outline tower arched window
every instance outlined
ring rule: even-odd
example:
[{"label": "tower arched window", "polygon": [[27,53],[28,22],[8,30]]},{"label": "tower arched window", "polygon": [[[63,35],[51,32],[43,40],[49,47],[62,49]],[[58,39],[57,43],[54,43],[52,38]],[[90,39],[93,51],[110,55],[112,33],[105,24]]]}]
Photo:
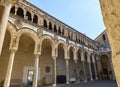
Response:
[{"label": "tower arched window", "polygon": [[61,34],[61,31],[60,26],[58,30],[59,34]]},{"label": "tower arched window", "polygon": [[103,41],[107,40],[106,39],[105,35],[103,33]]},{"label": "tower arched window", "polygon": [[47,22],[48,21],[44,20],[44,24],[43,24],[46,29],[47,27]]},{"label": "tower arched window", "polygon": [[54,32],[57,32],[57,29],[55,24],[54,27]]},{"label": "tower arched window", "polygon": [[38,16],[36,15],[34,15],[33,22],[37,24],[38,22]]},{"label": "tower arched window", "polygon": [[10,13],[14,13],[15,15],[15,6],[13,6],[10,11]]},{"label": "tower arched window", "polygon": [[70,38],[70,32],[68,32],[68,38]]},{"label": "tower arched window", "polygon": [[64,35],[64,28],[62,31],[62,35]]},{"label": "tower arched window", "polygon": [[71,39],[73,39],[73,34],[71,32]]},{"label": "tower arched window", "polygon": [[24,18],[24,13],[23,9],[19,8],[18,7],[17,15],[23,18]]},{"label": "tower arched window", "polygon": [[27,11],[26,14],[27,19],[30,21],[32,20],[31,15],[31,13]]},{"label": "tower arched window", "polygon": [[49,24],[49,29],[52,30],[52,25],[50,21]]}]

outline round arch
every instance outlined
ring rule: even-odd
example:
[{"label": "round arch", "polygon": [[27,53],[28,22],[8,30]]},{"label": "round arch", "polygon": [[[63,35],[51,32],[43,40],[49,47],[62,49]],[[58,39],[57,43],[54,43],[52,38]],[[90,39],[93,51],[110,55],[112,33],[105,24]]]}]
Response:
[{"label": "round arch", "polygon": [[[65,53],[65,58],[67,58],[67,45],[66,42],[62,40],[60,40],[57,42],[56,47],[58,49],[58,47],[59,45],[62,45],[63,49],[64,49],[64,53]],[[58,51],[57,51],[58,52]],[[57,54],[58,54],[58,53]]]},{"label": "round arch", "polygon": [[67,52],[67,46],[66,42],[62,41],[64,40],[59,40],[56,45],[57,51],[57,57],[56,61],[57,63],[56,68],[57,66],[57,83],[66,83],[66,66]]},{"label": "round arch", "polygon": [[[50,44],[52,48],[52,56],[56,56],[57,53],[56,52],[55,49],[57,48],[55,47],[55,42],[54,42],[54,39],[52,38],[52,36],[46,35],[47,34],[43,35],[40,37],[40,48],[42,48],[42,44],[44,40],[46,40],[46,39],[50,41]],[[41,49],[40,50],[41,50]]]},{"label": "round arch", "polygon": [[27,28],[24,28],[20,29],[17,33],[18,37],[20,38],[22,34],[26,34],[32,38],[35,42],[38,40],[39,40],[39,38],[37,34],[38,33],[36,33],[31,29]]},{"label": "round arch", "polygon": [[70,50],[72,50],[73,54],[74,55],[76,51],[75,50],[75,46],[73,44],[69,44],[68,49],[68,54],[70,57]]},{"label": "round arch", "polygon": [[45,41],[43,40],[48,39],[52,42],[51,43],[52,48],[55,44],[54,41],[54,38],[52,36],[45,34],[40,37],[40,42]]},{"label": "round arch", "polygon": [[101,63],[102,71],[101,72],[101,76],[102,80],[108,79],[112,78],[109,76],[112,75],[112,70],[109,60],[109,56],[106,54],[102,54],[100,55]]}]

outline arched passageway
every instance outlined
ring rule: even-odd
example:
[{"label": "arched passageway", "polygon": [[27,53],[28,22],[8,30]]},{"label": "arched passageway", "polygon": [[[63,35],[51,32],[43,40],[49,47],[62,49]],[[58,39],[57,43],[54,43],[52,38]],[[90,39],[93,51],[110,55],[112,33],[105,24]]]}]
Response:
[{"label": "arched passageway", "polygon": [[78,60],[77,64],[78,62],[78,67],[77,67],[79,75],[80,76],[77,76],[79,81],[83,81],[84,79],[84,74],[83,67],[81,59],[81,50],[79,49],[77,53]]},{"label": "arched passageway", "polygon": [[59,44],[58,47],[58,51],[57,64],[57,83],[66,83],[66,67],[65,56],[65,52],[63,46],[63,44]]},{"label": "arched passageway", "polygon": [[11,83],[14,83],[14,81],[20,84],[22,81],[24,85],[32,85],[33,80],[34,68],[34,62],[35,58],[34,51],[35,43],[33,39],[27,34],[22,34],[20,38],[18,49],[16,52],[14,61],[12,75],[11,79]]},{"label": "arched passageway", "polygon": [[89,70],[88,57],[88,53],[86,51],[84,55],[85,60],[85,64],[86,74],[87,80],[90,80],[90,75]]},{"label": "arched passageway", "polygon": [[70,62],[69,67],[69,69],[70,73],[69,71],[70,75],[69,78],[70,76],[70,82],[71,80],[71,79],[75,79],[76,82],[77,78],[75,77],[77,77],[76,72],[76,66],[74,58],[75,53],[74,55],[74,48],[72,47],[70,47],[69,54],[70,52],[70,57],[69,64]]},{"label": "arched passageway", "polygon": [[43,85],[49,84],[53,84],[54,78],[54,64],[53,59],[51,53],[52,55],[52,48],[51,41],[50,40],[46,38],[46,40],[45,38],[42,42],[42,45],[41,50],[42,48],[41,52],[40,61],[40,83]]},{"label": "arched passageway", "polygon": [[111,79],[112,79],[112,71],[111,66],[109,61],[109,57],[105,54],[104,54],[100,56],[101,61],[102,71],[100,72],[101,78],[102,80]]}]

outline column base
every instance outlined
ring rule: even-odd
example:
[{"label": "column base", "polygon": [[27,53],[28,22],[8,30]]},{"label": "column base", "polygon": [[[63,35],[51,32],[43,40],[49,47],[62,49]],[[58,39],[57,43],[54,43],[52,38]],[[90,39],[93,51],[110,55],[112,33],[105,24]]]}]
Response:
[{"label": "column base", "polygon": [[56,87],[56,84],[53,84],[52,87]]},{"label": "column base", "polygon": [[71,84],[68,82],[66,82],[66,84]]},{"label": "column base", "polygon": [[93,78],[91,78],[91,81],[93,81]]},{"label": "column base", "polygon": [[80,83],[79,79],[77,82],[76,80],[76,83]]},{"label": "column base", "polygon": [[84,82],[87,82],[87,80],[84,80]]},{"label": "column base", "polygon": [[98,78],[95,78],[95,80],[98,80]]}]

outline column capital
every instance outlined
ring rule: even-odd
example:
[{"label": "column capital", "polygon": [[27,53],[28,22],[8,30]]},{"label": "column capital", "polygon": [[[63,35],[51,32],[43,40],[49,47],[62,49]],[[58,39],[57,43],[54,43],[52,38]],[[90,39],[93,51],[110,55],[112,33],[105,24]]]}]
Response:
[{"label": "column capital", "polygon": [[17,36],[13,36],[11,39],[10,45],[9,49],[12,50],[17,50],[18,48],[19,38]]},{"label": "column capital", "polygon": [[57,56],[52,56],[53,60],[56,60]]},{"label": "column capital", "polygon": [[16,52],[18,50],[16,49],[12,48],[14,49],[10,49],[11,53]]},{"label": "column capital", "polygon": [[38,54],[33,54],[36,56],[40,56],[39,52]]},{"label": "column capital", "polygon": [[77,63],[78,59],[74,59],[75,63]]},{"label": "column capital", "polygon": [[65,60],[69,60],[70,58],[71,57],[66,57]]},{"label": "column capital", "polygon": [[41,55],[41,45],[39,41],[37,42],[36,42],[34,51],[34,55]]},{"label": "column capital", "polygon": [[40,56],[41,54],[42,53],[38,52],[33,55],[37,56]]}]

